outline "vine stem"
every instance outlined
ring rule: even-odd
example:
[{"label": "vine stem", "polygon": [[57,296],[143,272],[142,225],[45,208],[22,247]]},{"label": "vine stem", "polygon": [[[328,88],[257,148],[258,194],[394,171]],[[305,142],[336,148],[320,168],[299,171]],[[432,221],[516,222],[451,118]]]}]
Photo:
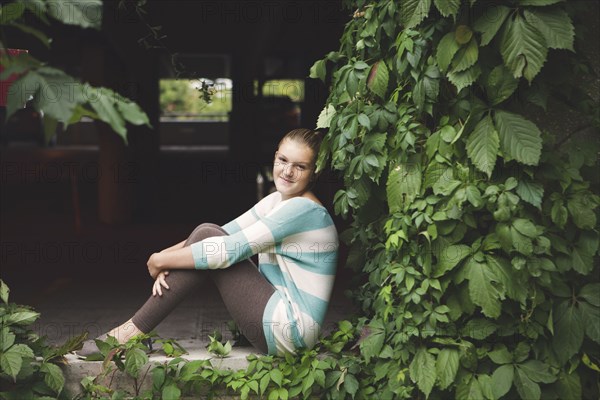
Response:
[{"label": "vine stem", "polygon": [[583,125],[574,129],[570,131],[569,134],[564,137],[554,145],[553,149],[556,150],[562,145],[572,138],[572,137],[586,129],[591,127],[591,125]]},{"label": "vine stem", "polygon": [[139,395],[139,390],[141,390],[141,387],[146,378],[146,377],[148,373],[151,368],[151,365],[148,365],[148,366],[140,382],[140,383],[139,387],[136,387],[136,396]]}]

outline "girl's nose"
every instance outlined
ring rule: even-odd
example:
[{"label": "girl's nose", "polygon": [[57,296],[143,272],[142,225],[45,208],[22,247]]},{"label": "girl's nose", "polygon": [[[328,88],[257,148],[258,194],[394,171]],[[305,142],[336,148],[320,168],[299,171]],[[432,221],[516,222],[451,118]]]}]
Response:
[{"label": "girl's nose", "polygon": [[293,176],[294,172],[294,169],[292,164],[287,164],[284,168],[284,172],[285,176]]}]

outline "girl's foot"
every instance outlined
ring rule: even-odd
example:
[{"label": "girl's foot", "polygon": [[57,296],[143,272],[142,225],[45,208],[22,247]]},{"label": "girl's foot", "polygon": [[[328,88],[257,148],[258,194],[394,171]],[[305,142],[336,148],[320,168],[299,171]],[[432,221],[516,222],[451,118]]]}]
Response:
[{"label": "girl's foot", "polygon": [[120,344],[126,343],[130,339],[138,335],[143,334],[143,332],[137,328],[131,319],[121,325],[113,329],[106,334],[106,335],[115,337]]},{"label": "girl's foot", "polygon": [[[130,319],[127,322],[96,338],[103,341],[105,341],[109,335],[115,337],[120,344],[126,343],[130,339],[138,335],[143,334]],[[94,339],[89,339],[84,342],[81,350],[75,351],[75,354],[80,357],[85,358],[91,355],[101,353],[97,346]]]}]

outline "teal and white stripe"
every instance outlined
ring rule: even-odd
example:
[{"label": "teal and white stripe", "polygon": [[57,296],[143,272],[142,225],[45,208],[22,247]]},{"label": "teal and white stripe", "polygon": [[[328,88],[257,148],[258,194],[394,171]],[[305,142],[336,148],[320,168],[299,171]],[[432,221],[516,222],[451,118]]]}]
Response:
[{"label": "teal and white stripe", "polygon": [[306,198],[296,197],[282,201],[280,193],[275,192],[262,200],[251,209],[223,227],[229,235],[209,238],[191,245],[195,266],[199,269],[211,269],[226,268],[255,254],[259,254],[259,270],[274,287],[275,291],[265,310],[263,319],[270,354],[294,353],[296,349],[313,346],[317,340],[329,301],[334,279],[337,261],[338,239],[336,230],[332,220],[325,208]]}]

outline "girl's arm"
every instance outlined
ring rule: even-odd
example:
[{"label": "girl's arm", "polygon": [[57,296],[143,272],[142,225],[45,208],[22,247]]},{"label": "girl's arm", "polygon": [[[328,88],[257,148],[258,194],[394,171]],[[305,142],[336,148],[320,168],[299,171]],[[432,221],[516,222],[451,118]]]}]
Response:
[{"label": "girl's arm", "polygon": [[[169,269],[195,269],[191,246],[183,247],[183,242],[164,250],[169,250],[157,253],[153,253],[150,257],[147,263],[149,274],[155,279],[162,270]],[[181,245],[181,248],[173,249],[175,247]]]},{"label": "girl's arm", "polygon": [[159,252],[161,253],[169,252],[171,251],[183,248],[184,244],[185,244],[185,240],[182,241],[174,245],[164,249]]}]

